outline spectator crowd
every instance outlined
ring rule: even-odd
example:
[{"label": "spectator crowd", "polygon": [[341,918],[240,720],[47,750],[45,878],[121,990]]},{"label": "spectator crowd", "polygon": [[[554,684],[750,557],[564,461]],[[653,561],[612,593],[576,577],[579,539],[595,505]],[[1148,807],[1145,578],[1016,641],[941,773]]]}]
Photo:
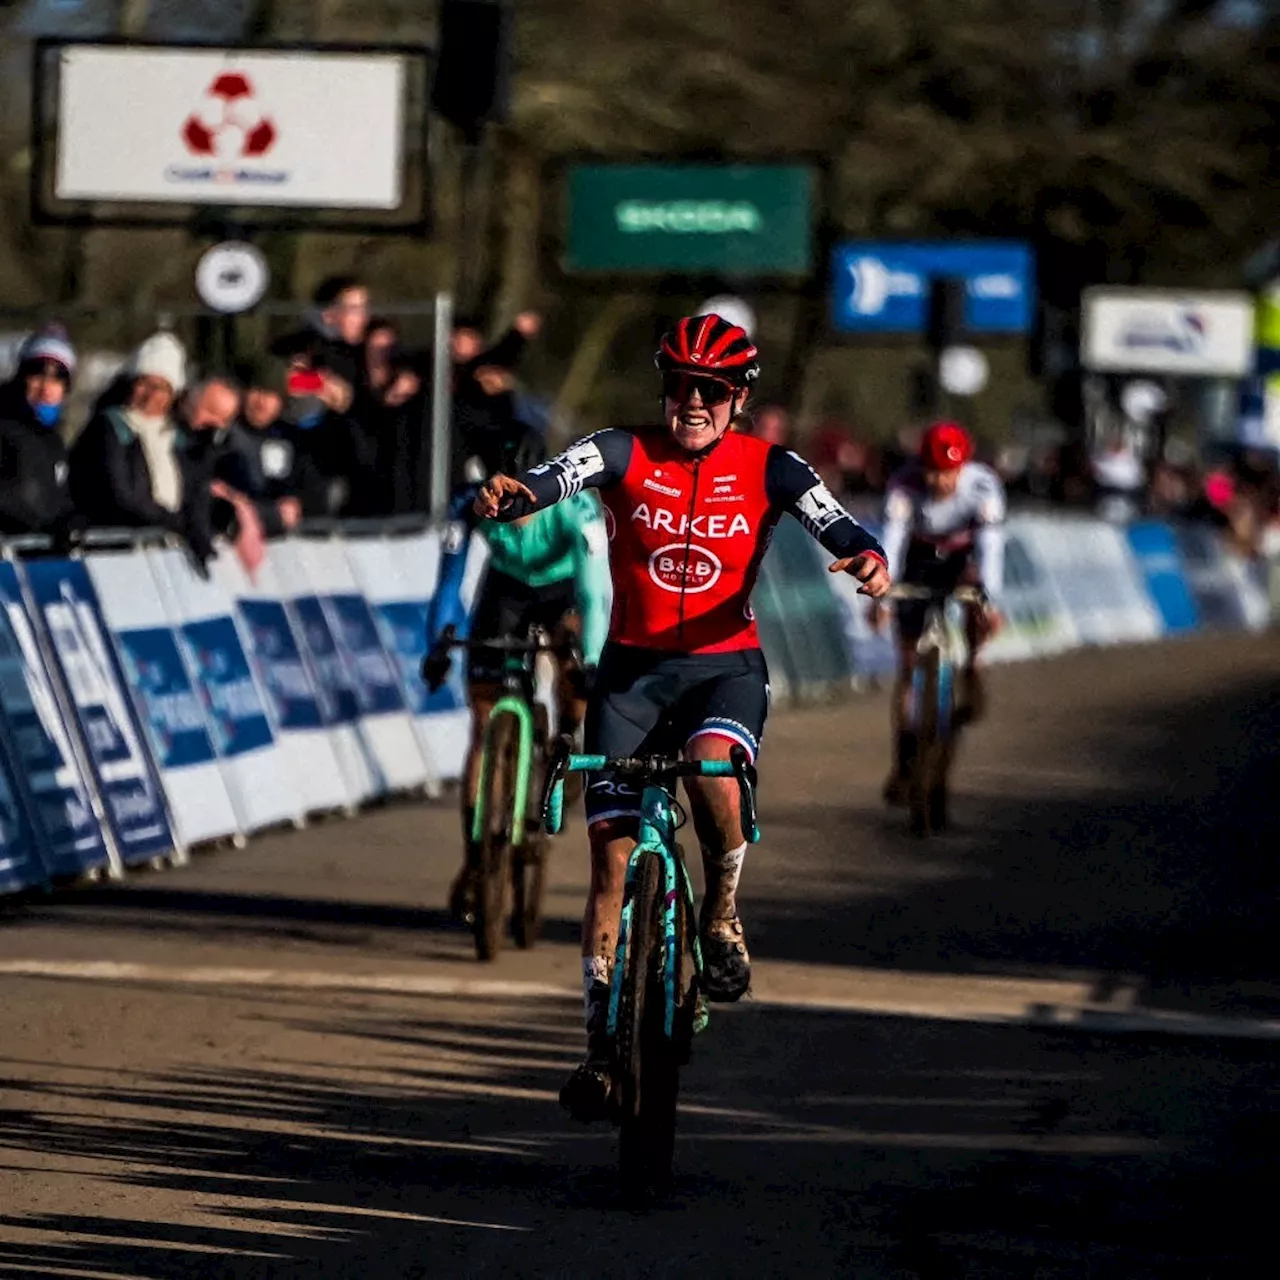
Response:
[{"label": "spectator crowd", "polygon": [[[366,519],[427,512],[430,487],[431,354],[407,348],[395,321],[372,314],[368,288],[353,276],[329,278],[316,290],[309,324],[274,341],[258,358],[226,370],[197,370],[173,333],[157,331],[132,352],[116,379],[98,396],[83,424],[66,421],[68,398],[77,374],[77,353],[66,331],[54,325],[30,334],[19,351],[17,372],[0,390],[0,534],[44,534],[64,546],[89,527],[161,528],[182,536],[199,562],[208,562],[217,537],[229,538],[251,568],[261,557],[264,541],[317,518]],[[1280,547],[1280,476],[1273,451],[1239,448],[1203,455],[1178,440],[1162,441],[1154,459],[1143,455],[1123,432],[1111,432],[1091,447],[1064,435],[1006,444],[981,455],[1001,473],[1012,499],[1085,509],[1125,519],[1148,515],[1206,521],[1217,527],[1237,554],[1256,558]],[[474,480],[501,468],[529,432],[545,437],[550,421],[545,403],[525,389],[515,372],[542,323],[536,312],[523,312],[495,342],[487,344],[477,321],[461,316],[452,330],[451,485]],[[800,442],[784,406],[755,405],[737,427],[804,452],[833,492],[860,518],[877,518],[887,479],[915,450],[923,423],[909,424],[889,443],[868,438],[838,417],[818,421]]]},{"label": "spectator crowd", "polygon": [[[213,555],[215,538],[227,537],[250,567],[260,561],[264,541],[316,518],[366,519],[426,512],[430,497],[431,356],[405,347],[395,321],[372,315],[368,289],[354,277],[333,277],[318,288],[309,324],[274,341],[259,357],[229,369],[196,369],[176,335],[161,330],[140,343],[79,424],[67,421],[69,399],[77,374],[77,352],[65,329],[52,324],[28,336],[19,350],[15,375],[0,387],[0,535],[41,534],[66,547],[87,528],[159,528],[179,534],[202,565]],[[545,432],[549,415],[516,381],[515,368],[542,324],[536,312],[524,312],[494,344],[487,344],[475,322],[462,318],[452,331],[452,481],[495,469],[504,451],[528,431]]]}]

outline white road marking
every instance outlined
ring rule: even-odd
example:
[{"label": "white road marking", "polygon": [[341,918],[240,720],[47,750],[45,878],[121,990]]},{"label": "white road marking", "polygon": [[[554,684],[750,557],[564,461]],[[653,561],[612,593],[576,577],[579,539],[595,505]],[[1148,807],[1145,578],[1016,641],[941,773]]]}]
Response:
[{"label": "white road marking", "polygon": [[[1133,984],[1123,984],[1106,1003],[1090,1002],[1088,994],[1098,982],[910,972],[841,966],[840,985],[849,994],[805,993],[803,965],[779,966],[787,981],[765,980],[763,998],[748,999],[746,1007],[812,1010],[816,1012],[855,1013],[1098,1033],[1147,1034],[1280,1040],[1280,1021],[1139,1008]],[[349,991],[450,998],[582,1000],[580,990],[552,983],[434,975],[340,973],[328,971],[166,965],[100,961],[0,960],[0,976],[171,985]],[[823,969],[825,986],[834,968]],[[769,966],[761,965],[762,977],[769,974]]]}]

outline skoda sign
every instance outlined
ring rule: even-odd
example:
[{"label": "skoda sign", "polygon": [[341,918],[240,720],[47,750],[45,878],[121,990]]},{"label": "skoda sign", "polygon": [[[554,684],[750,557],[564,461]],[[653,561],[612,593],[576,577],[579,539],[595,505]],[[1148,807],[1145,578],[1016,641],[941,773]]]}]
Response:
[{"label": "skoda sign", "polygon": [[962,278],[966,284],[965,325],[973,333],[1026,333],[1032,326],[1034,295],[1033,257],[1027,245],[1006,242],[950,241],[931,243],[847,242],[834,249],[831,273],[833,327],[842,332],[920,333],[925,327],[932,278]]},{"label": "skoda sign", "polygon": [[698,273],[745,277],[808,275],[812,265],[813,172],[804,165],[737,165],[603,164],[575,165],[568,174],[568,230],[564,265],[570,272],[644,275]]}]

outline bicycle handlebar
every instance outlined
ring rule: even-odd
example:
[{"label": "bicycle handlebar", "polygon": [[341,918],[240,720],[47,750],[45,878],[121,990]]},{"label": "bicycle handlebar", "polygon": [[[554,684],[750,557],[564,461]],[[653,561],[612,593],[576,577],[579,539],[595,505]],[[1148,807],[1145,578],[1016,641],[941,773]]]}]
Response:
[{"label": "bicycle handlebar", "polygon": [[527,654],[571,652],[577,650],[574,641],[555,643],[542,639],[507,637],[486,640],[462,639],[452,636],[450,627],[437,643],[437,647],[444,649],[463,649],[467,650],[486,649],[504,652]]},{"label": "bicycle handlebar", "polygon": [[549,765],[544,786],[541,808],[544,829],[551,834],[557,834],[563,825],[563,786],[565,776],[571,772],[607,770],[632,777],[673,779],[681,777],[735,778],[739,781],[740,818],[743,834],[749,843],[757,843],[760,837],[755,797],[758,774],[745,749],[736,744],[731,747],[729,760],[691,761],[662,756],[615,758],[598,755],[578,755],[571,752],[569,742],[562,739]]},{"label": "bicycle handlebar", "polygon": [[952,598],[962,603],[985,605],[990,603],[990,597],[983,587],[964,585],[949,589],[934,588],[912,584],[899,583],[892,586],[887,594],[889,599],[936,601],[941,602]]}]

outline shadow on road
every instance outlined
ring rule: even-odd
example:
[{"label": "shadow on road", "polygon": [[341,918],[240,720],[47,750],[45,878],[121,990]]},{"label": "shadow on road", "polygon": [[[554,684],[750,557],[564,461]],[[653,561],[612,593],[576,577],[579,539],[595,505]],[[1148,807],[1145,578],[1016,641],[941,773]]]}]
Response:
[{"label": "shadow on road", "polygon": [[22,1276],[260,1277],[714,1275],[727,1263],[750,1274],[879,1277],[1225,1277],[1246,1274],[1262,1233],[1250,1234],[1246,1205],[1279,1173],[1275,1118],[1257,1109],[1275,1091],[1277,1069],[1270,1046],[1196,1040],[1177,1044],[837,1014],[742,1008],[717,1017],[685,1081],[677,1199],[648,1215],[622,1211],[612,1198],[613,1133],[567,1127],[551,1099],[578,1043],[577,1009],[565,1001],[525,1001],[507,1014],[469,1002],[401,1001],[364,1011],[353,1001],[330,1017],[283,996],[271,1016],[290,1029],[314,1030],[358,1064],[372,1050],[377,1067],[350,1070],[301,1061],[156,1075],[122,1069],[107,1089],[29,1063],[3,1062],[9,1105],[0,1115],[0,1161],[49,1160],[85,1189],[76,1213],[16,1214],[0,1206],[0,1274]]},{"label": "shadow on road", "polygon": [[[1280,979],[1280,951],[1274,944],[1280,917],[1280,702],[1273,684],[1249,681],[1217,694],[1148,710],[1130,732],[1083,719],[1077,727],[1076,754],[1101,776],[1092,789],[1083,768],[1067,787],[1044,788],[1032,760],[1024,784],[1012,768],[1003,792],[982,787],[983,769],[958,770],[958,832],[923,842],[907,836],[902,814],[840,805],[776,807],[766,815],[774,829],[848,831],[848,845],[811,870],[799,867],[786,879],[786,896],[747,896],[753,954],[779,959],[902,969],[1029,975],[1064,969],[1132,973],[1146,982],[1145,1001],[1224,1012],[1280,1012],[1280,989],[1250,991],[1240,985]],[[861,849],[876,846],[874,865],[864,866]],[[980,725],[964,750],[979,747]]]}]

